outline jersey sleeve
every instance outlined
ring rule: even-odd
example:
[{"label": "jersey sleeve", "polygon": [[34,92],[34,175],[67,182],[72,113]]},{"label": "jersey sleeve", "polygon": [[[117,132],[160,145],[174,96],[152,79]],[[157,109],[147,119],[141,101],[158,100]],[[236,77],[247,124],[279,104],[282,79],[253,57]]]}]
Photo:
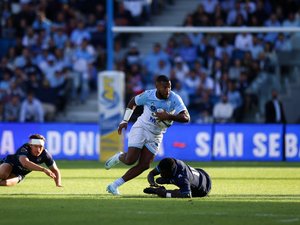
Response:
[{"label": "jersey sleeve", "polygon": [[54,162],[53,158],[49,152],[45,149],[44,151],[45,153],[43,156],[43,160],[44,162],[47,166],[48,167],[52,166]]},{"label": "jersey sleeve", "polygon": [[149,97],[150,92],[148,90],[140,94],[135,97],[135,103],[140,106],[141,105],[145,105]]},{"label": "jersey sleeve", "polygon": [[30,150],[28,146],[26,145],[25,145],[21,147],[18,151],[17,155],[20,156],[22,155],[23,156],[29,157],[28,156],[30,152]]},{"label": "jersey sleeve", "polygon": [[179,95],[175,94],[175,99],[174,97],[175,101],[174,99],[175,107],[175,115],[176,115],[185,110],[187,110],[186,106],[184,105],[186,104],[184,104],[182,99]]}]

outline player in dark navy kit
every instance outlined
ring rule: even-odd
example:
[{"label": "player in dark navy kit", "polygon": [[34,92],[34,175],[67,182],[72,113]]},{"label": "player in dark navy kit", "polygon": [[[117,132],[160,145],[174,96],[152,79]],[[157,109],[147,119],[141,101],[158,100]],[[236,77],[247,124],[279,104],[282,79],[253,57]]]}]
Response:
[{"label": "player in dark navy kit", "polygon": [[[15,185],[24,179],[25,176],[32,171],[40,171],[44,173],[51,178],[53,178],[57,187],[62,187],[61,182],[61,175],[59,170],[55,162],[52,157],[49,153],[44,147],[45,143],[45,139],[42,135],[38,134],[34,134],[29,137],[29,142],[24,144],[17,150],[15,154],[11,155],[7,155],[7,157],[3,159],[2,163],[0,165],[0,186],[11,186]],[[45,163],[48,169],[39,165],[39,164]]]},{"label": "player in dark navy kit", "polygon": [[[164,158],[159,162],[158,166],[151,171],[148,175],[148,181],[151,187],[145,188],[143,193],[150,194],[155,194],[161,197],[172,198],[184,198],[199,197],[203,197],[207,196],[211,189],[211,180],[208,174],[204,170],[199,168],[195,169],[195,168],[189,166],[182,161],[176,159],[170,158]],[[180,188],[179,189],[171,190],[167,190],[162,186],[157,185],[159,184],[173,184]],[[160,173],[161,177],[157,178],[155,183],[154,177]]]}]

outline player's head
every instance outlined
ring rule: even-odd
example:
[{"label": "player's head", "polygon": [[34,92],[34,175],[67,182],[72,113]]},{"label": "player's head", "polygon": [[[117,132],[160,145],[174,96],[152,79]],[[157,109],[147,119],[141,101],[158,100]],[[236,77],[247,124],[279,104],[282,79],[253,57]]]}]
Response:
[{"label": "player's head", "polygon": [[43,152],[45,144],[46,139],[45,138],[45,137],[39,134],[34,134],[29,137],[29,144],[31,148],[31,152],[34,156],[38,156]]},{"label": "player's head", "polygon": [[171,178],[175,169],[176,169],[176,164],[174,160],[175,159],[169,158],[165,158],[163,159],[159,162],[158,167],[160,171],[161,177],[166,178]]},{"label": "player's head", "polygon": [[156,85],[157,93],[157,97],[161,99],[167,99],[169,97],[171,90],[171,83],[168,77],[164,75],[161,75],[156,78]]}]

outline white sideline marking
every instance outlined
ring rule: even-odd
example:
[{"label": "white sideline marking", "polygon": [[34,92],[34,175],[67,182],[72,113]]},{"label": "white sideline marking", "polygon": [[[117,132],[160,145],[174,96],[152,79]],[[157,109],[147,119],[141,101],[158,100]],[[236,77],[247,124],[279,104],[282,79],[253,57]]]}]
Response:
[{"label": "white sideline marking", "polygon": [[278,220],[281,222],[286,223],[290,223],[299,221],[299,218],[289,218],[291,219],[286,219]]}]

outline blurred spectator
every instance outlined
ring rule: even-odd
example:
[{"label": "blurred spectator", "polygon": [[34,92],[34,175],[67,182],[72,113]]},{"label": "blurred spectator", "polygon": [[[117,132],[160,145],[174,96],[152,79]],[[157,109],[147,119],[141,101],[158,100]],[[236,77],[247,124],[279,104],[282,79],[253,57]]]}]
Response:
[{"label": "blurred spectator", "polygon": [[276,90],[272,90],[272,99],[267,101],[265,104],[265,123],[286,123],[286,119],[284,110],[283,106],[281,102],[278,98],[278,94]]},{"label": "blurred spectator", "polygon": [[275,43],[274,48],[277,51],[291,51],[292,49],[292,45],[290,39],[286,37],[283,33],[279,33],[279,34]]},{"label": "blurred spectator", "polygon": [[160,59],[161,60],[163,60],[167,63],[165,64],[169,64],[169,56],[162,50],[161,45],[160,43],[154,43],[153,46],[153,51],[147,55],[146,56],[144,59],[143,65],[145,69],[145,71],[150,75],[148,76],[153,77],[156,70],[158,69]]},{"label": "blurred spectator", "polygon": [[175,76],[178,81],[183,83],[184,82],[186,77],[190,70],[188,66],[185,62],[183,62],[182,58],[179,56],[174,59],[175,64],[173,68],[172,69],[174,70]]},{"label": "blurred spectator", "polygon": [[20,98],[18,95],[12,95],[10,100],[4,107],[4,120],[2,121],[11,122],[19,122],[20,112],[21,107]]},{"label": "blurred spectator", "polygon": [[229,78],[232,79],[237,80],[239,77],[241,73],[245,71],[245,68],[242,66],[241,61],[240,59],[235,59],[234,61],[234,65],[230,67],[229,72]]},{"label": "blurred spectator", "polygon": [[36,98],[35,97],[33,92],[29,91],[28,93],[27,91],[27,95],[26,99],[22,102],[20,112],[20,122],[44,122],[44,111],[42,105],[42,103]]},{"label": "blurred spectator", "polygon": [[206,0],[208,1],[204,1],[202,2],[204,10],[206,13],[211,14],[214,12],[216,5],[217,7],[218,1],[219,0]]},{"label": "blurred spectator", "polygon": [[182,83],[177,80],[172,82],[172,86],[174,86],[174,88],[172,90],[181,97],[184,103],[188,108],[190,104],[190,100],[189,95],[187,91],[183,86]]},{"label": "blurred spectator", "polygon": [[8,72],[6,72],[3,74],[3,78],[4,79],[0,80],[0,101],[4,101],[6,96],[7,96],[8,93],[10,88],[10,81],[11,83],[10,78],[11,80],[10,75]]},{"label": "blurred spectator", "polygon": [[136,42],[131,42],[129,46],[129,50],[127,52],[124,57],[125,59],[125,65],[128,69],[133,64],[140,64],[141,62],[141,55]]},{"label": "blurred spectator", "polygon": [[84,39],[88,40],[92,39],[91,38],[90,32],[86,30],[84,21],[83,20],[79,20],[78,22],[77,20],[77,25],[76,29],[73,30],[70,37],[71,43],[72,41],[75,45],[80,46],[82,42]]},{"label": "blurred spectator", "polygon": [[214,105],[213,112],[214,121],[219,123],[223,123],[230,122],[232,118],[234,109],[233,108],[232,104],[229,102],[228,101],[227,95],[223,94],[221,98],[221,101]]},{"label": "blurred spectator", "polygon": [[[272,13],[267,21],[265,21],[264,25],[267,27],[280,27],[281,25],[279,20],[278,19],[277,15],[274,13]],[[274,43],[278,35],[278,33],[268,33],[264,36],[264,40],[267,42],[269,42]]]},{"label": "blurred spectator", "polygon": [[236,21],[237,16],[240,15],[242,16],[245,21],[247,21],[248,18],[247,13],[242,7],[241,1],[239,0],[237,0],[235,3],[235,7],[230,10],[227,16],[227,25],[233,25]]},{"label": "blurred spectator", "polygon": [[238,34],[235,38],[235,47],[237,50],[246,51],[251,50],[251,49],[253,45],[253,39],[252,34],[246,33],[240,33],[242,34]]},{"label": "blurred spectator", "polygon": [[159,64],[157,69],[158,70],[154,71],[154,75],[157,76],[161,75],[162,74],[168,77],[170,77],[171,69],[170,65],[165,62],[164,60],[161,60],[157,63]]},{"label": "blurred spectator", "polygon": [[130,11],[132,18],[132,24],[136,26],[141,25],[142,21],[142,17],[144,2],[146,1],[142,0],[133,0],[135,1],[129,0],[123,0],[124,6],[124,8]]},{"label": "blurred spectator", "polygon": [[178,50],[179,55],[183,60],[184,61],[188,64],[189,68],[192,68],[193,64],[197,57],[197,49],[193,44],[189,37],[188,36],[184,36],[183,38],[182,45]]},{"label": "blurred spectator", "polygon": [[0,103],[0,122],[4,121],[4,104],[1,100]]},{"label": "blurred spectator", "polygon": [[262,53],[264,51],[263,46],[261,42],[261,39],[257,37],[259,36],[255,35],[254,35],[252,40],[253,44],[250,50],[253,58],[255,60],[257,60],[260,53]]},{"label": "blurred spectator", "polygon": [[242,104],[243,104],[242,98],[240,93],[236,88],[236,86],[234,82],[230,81],[228,84],[228,93],[227,91],[228,102],[231,103],[231,104],[233,108],[233,118],[234,118],[236,122],[237,120],[240,121],[242,116],[241,113]]}]

